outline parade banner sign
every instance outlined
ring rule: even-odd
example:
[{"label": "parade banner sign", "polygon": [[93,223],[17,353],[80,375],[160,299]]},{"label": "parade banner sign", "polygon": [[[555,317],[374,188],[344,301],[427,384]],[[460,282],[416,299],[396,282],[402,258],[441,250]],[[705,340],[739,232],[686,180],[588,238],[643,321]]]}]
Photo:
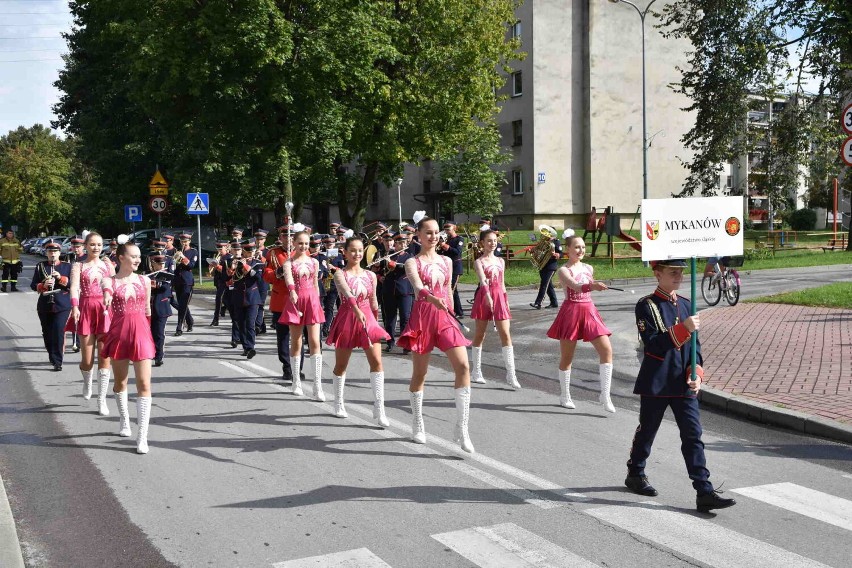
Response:
[{"label": "parade banner sign", "polygon": [[744,214],[742,197],[702,197],[695,198],[643,199],[641,207],[642,249],[642,260],[647,261],[680,258],[741,255],[743,251]]}]

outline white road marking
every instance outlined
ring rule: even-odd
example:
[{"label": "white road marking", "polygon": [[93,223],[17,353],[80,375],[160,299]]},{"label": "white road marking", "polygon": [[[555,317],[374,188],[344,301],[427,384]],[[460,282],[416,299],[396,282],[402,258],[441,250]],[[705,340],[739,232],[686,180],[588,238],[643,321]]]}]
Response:
[{"label": "white road marking", "polygon": [[219,361],[220,364],[241,374],[245,376],[256,377],[256,375],[250,371],[242,367],[230,362],[226,361]]},{"label": "white road marking", "polygon": [[783,509],[852,531],[852,501],[841,498],[792,483],[778,483],[766,485],[733,489],[733,492],[770,504]]},{"label": "white road marking", "polygon": [[597,565],[513,523],[505,523],[486,527],[481,527],[433,535],[432,538],[442,543],[481,568],[545,567],[550,568],[589,568]]},{"label": "white road marking", "polygon": [[325,568],[392,568],[386,563],[367,548],[361,548],[346,551],[282,562],[272,564],[273,568],[312,568],[316,567]]},{"label": "white road marking", "polygon": [[[519,500],[546,510],[564,506],[561,502],[553,501],[537,495],[531,491],[503,479],[463,461],[459,460],[441,460],[442,464],[469,476],[474,479],[510,494]],[[400,427],[401,432],[378,428],[373,431],[379,435],[395,441],[409,450],[425,455],[431,455],[443,457],[446,455],[426,446],[398,440],[400,434],[407,437],[408,429],[404,427]],[[377,427],[372,417],[372,411],[361,408],[355,405],[348,405],[349,416],[348,420],[356,424]],[[306,396],[304,401],[317,407],[329,414],[334,414],[331,403],[324,403],[312,400]],[[461,453],[456,444],[432,436],[428,439],[433,443],[438,439],[445,443],[441,446],[448,448],[453,455]],[[266,382],[270,387],[289,394],[289,389],[281,385],[271,382]],[[227,362],[219,362],[230,368],[237,368],[242,374],[250,374],[248,370]],[[252,367],[264,374],[272,374],[271,370],[252,363]],[[327,398],[331,400],[331,395],[326,393]],[[465,452],[464,456],[469,457]]]},{"label": "white road marking", "polygon": [[652,502],[644,502],[629,506],[612,506],[590,509],[585,512],[603,521],[668,548],[679,554],[709,565],[727,568],[737,567],[760,568],[828,568],[824,564],[693,516],[665,509]]},{"label": "white road marking", "polygon": [[843,474],[842,477],[850,479],[852,479],[852,474]]}]

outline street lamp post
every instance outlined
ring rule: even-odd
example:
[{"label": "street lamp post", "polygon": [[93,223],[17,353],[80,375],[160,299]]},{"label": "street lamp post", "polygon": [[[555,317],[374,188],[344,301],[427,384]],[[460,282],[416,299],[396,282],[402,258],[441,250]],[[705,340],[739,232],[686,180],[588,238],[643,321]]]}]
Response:
[{"label": "street lamp post", "polygon": [[646,88],[646,68],[645,45],[645,18],[656,0],[652,0],[642,11],[636,4],[628,0],[608,0],[613,3],[622,3],[627,4],[634,8],[639,16],[641,21],[642,45],[641,53],[642,57],[642,132],[643,154],[643,198],[648,199],[648,148],[647,125]]},{"label": "street lamp post", "polygon": [[396,180],[398,197],[398,201],[399,223],[399,230],[402,231],[402,225],[403,219],[402,219],[401,196],[401,186],[404,178],[397,178]]}]

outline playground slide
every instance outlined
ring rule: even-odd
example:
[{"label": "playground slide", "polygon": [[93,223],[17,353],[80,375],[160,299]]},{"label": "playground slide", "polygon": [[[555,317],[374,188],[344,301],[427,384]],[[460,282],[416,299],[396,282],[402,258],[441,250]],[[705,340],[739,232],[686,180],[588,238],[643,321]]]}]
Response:
[{"label": "playground slide", "polygon": [[641,252],[642,248],[641,241],[638,240],[620,230],[618,237],[622,240],[629,242],[631,247],[636,250]]}]

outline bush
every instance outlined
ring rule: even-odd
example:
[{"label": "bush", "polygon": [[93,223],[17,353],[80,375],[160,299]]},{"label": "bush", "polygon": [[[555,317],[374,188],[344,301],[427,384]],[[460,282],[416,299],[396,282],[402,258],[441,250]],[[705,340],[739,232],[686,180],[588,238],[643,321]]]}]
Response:
[{"label": "bush", "polygon": [[816,224],[817,216],[816,211],[812,209],[801,209],[792,213],[789,218],[789,223],[792,230],[801,231],[807,231],[814,230]]}]

